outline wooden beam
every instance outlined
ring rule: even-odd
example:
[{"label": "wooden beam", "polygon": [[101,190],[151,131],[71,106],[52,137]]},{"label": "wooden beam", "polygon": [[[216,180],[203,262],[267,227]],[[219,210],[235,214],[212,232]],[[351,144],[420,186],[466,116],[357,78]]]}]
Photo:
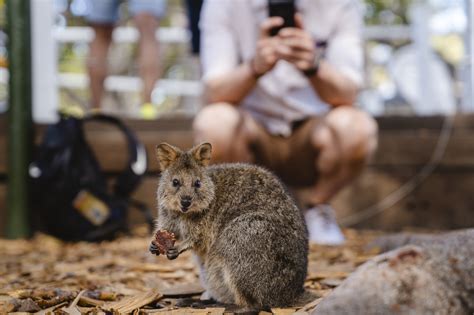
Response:
[{"label": "wooden beam", "polygon": [[[420,167],[429,160],[437,143],[444,119],[443,117],[384,117],[377,119],[379,126],[379,147],[374,159],[370,163],[371,167],[382,168],[404,166]],[[192,136],[191,132],[192,118],[161,118],[155,121],[133,120],[126,119],[125,123],[136,133],[138,138],[145,144],[148,150],[150,165],[149,172],[156,172],[156,167],[154,153],[154,146],[162,141],[166,141],[185,148],[192,146]],[[88,138],[105,170],[109,172],[115,172],[121,170],[126,160],[124,141],[114,129],[106,125],[91,123],[86,126]],[[440,165],[445,168],[474,167],[474,120],[474,115],[456,117],[453,133],[448,144],[446,152]],[[0,115],[0,174],[6,173],[6,140],[5,135],[6,129],[6,117]],[[46,125],[36,125],[37,136],[36,141],[38,144],[46,127]]]},{"label": "wooden beam", "polygon": [[[474,218],[471,214],[473,199],[469,189],[473,186],[474,166],[474,115],[457,117],[452,135],[441,163],[430,177],[405,199],[383,213],[356,226],[367,228],[400,229],[406,226],[418,226],[434,228],[458,228],[474,225]],[[415,175],[430,158],[437,142],[444,117],[385,117],[377,119],[380,129],[379,148],[375,158],[361,176],[351,185],[343,190],[334,201],[334,205],[341,217],[360,211],[380,201]],[[143,183],[135,193],[136,198],[147,202],[153,209],[156,205],[155,197],[158,171],[154,154],[154,145],[164,141],[186,148],[192,146],[191,118],[161,118],[155,121],[125,120],[125,122],[147,146],[149,163],[148,173]],[[87,136],[104,170],[110,175],[115,174],[123,169],[127,160],[125,142],[117,131],[108,125],[96,123],[86,124]],[[0,115],[0,185],[5,184],[6,159],[5,143],[6,119]],[[37,143],[47,126],[37,124]],[[142,215],[131,215],[132,223],[142,220]],[[0,215],[5,206],[0,188]]]}]

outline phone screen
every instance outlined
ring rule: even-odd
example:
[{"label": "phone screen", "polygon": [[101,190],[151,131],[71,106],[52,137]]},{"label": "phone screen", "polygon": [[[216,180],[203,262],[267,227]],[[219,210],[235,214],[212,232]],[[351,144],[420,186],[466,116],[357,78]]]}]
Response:
[{"label": "phone screen", "polygon": [[268,0],[268,5],[269,17],[273,17],[276,16],[284,18],[284,23],[281,27],[273,28],[270,32],[271,36],[275,36],[282,28],[289,27],[294,27],[296,26],[294,18],[295,14],[295,7],[294,0]]}]

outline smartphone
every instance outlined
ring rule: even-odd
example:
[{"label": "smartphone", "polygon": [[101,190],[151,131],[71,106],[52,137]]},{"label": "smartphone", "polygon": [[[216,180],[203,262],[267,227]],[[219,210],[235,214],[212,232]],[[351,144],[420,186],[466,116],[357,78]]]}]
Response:
[{"label": "smartphone", "polygon": [[296,27],[294,16],[295,16],[295,0],[268,0],[268,7],[269,17],[274,17],[276,16],[284,18],[284,23],[282,26],[271,29],[270,33],[271,37],[277,35],[279,31],[283,28],[288,27]]}]

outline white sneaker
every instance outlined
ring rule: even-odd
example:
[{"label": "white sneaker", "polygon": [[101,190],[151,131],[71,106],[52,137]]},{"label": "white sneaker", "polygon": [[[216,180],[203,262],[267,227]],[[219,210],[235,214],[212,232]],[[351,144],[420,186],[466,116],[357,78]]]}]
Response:
[{"label": "white sneaker", "polygon": [[345,238],[336,221],[334,211],[330,205],[325,204],[321,204],[307,210],[305,214],[305,219],[309,234],[309,241],[324,245],[340,245],[345,242]]}]

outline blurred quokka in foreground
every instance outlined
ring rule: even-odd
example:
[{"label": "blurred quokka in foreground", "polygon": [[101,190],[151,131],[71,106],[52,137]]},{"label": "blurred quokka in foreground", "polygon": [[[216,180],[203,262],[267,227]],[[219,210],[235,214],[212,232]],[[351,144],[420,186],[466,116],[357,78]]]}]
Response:
[{"label": "blurred quokka in foreground", "polygon": [[303,288],[307,270],[308,243],[306,227],[302,215],[277,178],[269,172],[259,167],[243,164],[225,164],[206,167],[211,159],[211,145],[206,142],[186,152],[163,142],[157,148],[157,156],[162,173],[157,193],[159,207],[157,231],[170,232],[174,233],[178,244],[174,245],[157,244],[158,236],[152,243],[149,250],[156,254],[165,253],[169,259],[174,259],[183,252],[189,249],[193,250],[201,263],[201,278],[209,296],[219,302],[239,305],[245,309],[256,310],[272,307],[296,305],[308,302],[314,297]]}]

